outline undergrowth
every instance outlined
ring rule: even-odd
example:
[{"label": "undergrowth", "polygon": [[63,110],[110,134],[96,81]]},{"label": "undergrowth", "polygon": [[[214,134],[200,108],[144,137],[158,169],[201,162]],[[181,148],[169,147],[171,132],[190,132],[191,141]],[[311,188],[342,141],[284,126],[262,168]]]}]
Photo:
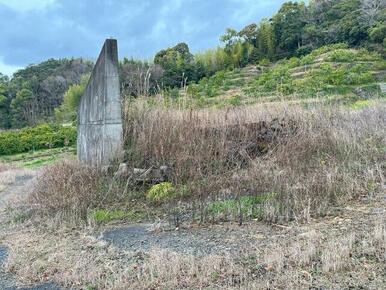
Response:
[{"label": "undergrowth", "polygon": [[354,110],[325,108],[304,109],[293,107],[264,111],[258,106],[220,110],[202,110],[190,111],[150,107],[133,104],[125,110],[125,162],[133,168],[159,168],[164,165],[172,169],[168,182],[163,185],[139,184],[134,179],[122,180],[115,178],[113,172],[103,172],[82,166],[74,161],[61,162],[45,168],[31,197],[31,202],[48,214],[66,217],[79,217],[86,220],[90,211],[121,203],[127,205],[140,203],[162,208],[182,216],[190,215],[192,219],[201,221],[221,219],[257,218],[268,221],[307,221],[311,218],[328,214],[333,206],[380,189],[385,177],[385,163],[386,109],[382,104],[363,108],[362,104],[357,104]]}]

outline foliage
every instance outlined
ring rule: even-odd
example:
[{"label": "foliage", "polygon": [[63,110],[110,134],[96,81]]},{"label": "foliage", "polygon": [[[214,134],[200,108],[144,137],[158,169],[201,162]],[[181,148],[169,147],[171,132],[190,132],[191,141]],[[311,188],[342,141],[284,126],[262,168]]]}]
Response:
[{"label": "foliage", "polygon": [[98,169],[85,166],[77,162],[69,160],[64,160],[55,163],[42,169],[42,175],[38,175],[37,182],[29,198],[31,203],[40,209],[41,214],[46,214],[54,217],[59,215],[61,220],[86,221],[88,212],[104,204],[105,206],[110,197],[108,193],[103,191],[103,185],[106,181],[104,176]]},{"label": "foliage", "polygon": [[161,81],[164,87],[168,88],[173,87],[183,86],[187,81],[196,80],[195,69],[193,63],[193,55],[190,53],[188,45],[184,43],[180,43],[173,47],[159,51],[154,58],[154,63],[160,65],[165,71],[161,78]]},{"label": "foliage", "polygon": [[82,75],[91,71],[92,63],[79,59],[65,59],[57,60],[51,59],[36,65],[31,65],[23,69],[16,72],[11,79],[5,79],[0,76],[0,111],[1,115],[0,122],[0,128],[19,128],[27,126],[32,126],[42,121],[46,121],[52,118],[55,109],[62,104],[64,94],[70,86],[79,82]]},{"label": "foliage", "polygon": [[12,130],[0,132],[0,155],[8,155],[42,149],[53,148],[75,145],[76,139],[76,129],[73,127],[64,127],[59,125],[49,124],[43,124],[35,127],[29,127],[18,130]]},{"label": "foliage", "polygon": [[151,187],[147,194],[147,198],[152,202],[161,203],[167,200],[172,198],[175,194],[175,190],[173,186],[170,182],[162,182]]},{"label": "foliage", "polygon": [[[256,94],[263,92],[268,93],[281,93],[285,95],[296,93],[303,95],[312,95],[318,92],[331,92],[331,88],[343,88],[349,86],[362,86],[374,82],[375,80],[371,70],[375,67],[372,63],[368,64],[364,63],[366,61],[370,62],[381,63],[382,58],[376,53],[372,53],[364,49],[356,50],[344,48],[346,44],[335,44],[322,47],[300,58],[293,57],[289,59],[280,61],[274,66],[265,70],[257,79],[253,85],[253,89]],[[300,79],[295,74],[299,72],[303,74]],[[302,69],[301,65],[309,65],[307,69]]]},{"label": "foliage", "polygon": [[257,218],[261,217],[262,213],[263,207],[265,203],[274,201],[277,195],[276,193],[268,193],[255,196],[243,196],[238,199],[230,199],[218,201],[213,202],[208,205],[207,209],[210,214],[215,215],[220,215],[230,217],[235,217],[241,213],[244,217],[248,216],[250,218]]},{"label": "foliage", "polygon": [[81,98],[84,93],[90,76],[88,75],[83,75],[80,80],[79,84],[75,84],[70,86],[64,95],[63,102],[58,108],[55,108],[55,116],[57,120],[62,123],[70,121],[75,121],[77,113],[77,109],[79,105]]},{"label": "foliage", "polygon": [[350,103],[350,108],[356,110],[360,110],[369,106],[370,104],[369,100],[359,100],[355,102],[351,104]]},{"label": "foliage", "polygon": [[[385,109],[381,104],[357,110],[355,114],[344,110],[324,108],[303,109],[299,106],[274,106],[262,108],[258,106],[229,107],[225,109],[195,110],[182,110],[170,108],[144,107],[139,104],[130,108],[131,112],[125,121],[126,125],[125,140],[126,162],[137,168],[159,167],[165,164],[172,166],[169,184],[155,185],[147,195],[149,200],[156,204],[166,201],[175,202],[192,202],[200,213],[204,214],[208,204],[221,200],[237,200],[229,205],[218,204],[218,207],[239,207],[238,197],[243,205],[251,200],[245,196],[251,197],[252,207],[255,199],[265,193],[276,193],[274,199],[267,200],[261,204],[261,218],[266,220],[289,219],[307,219],[314,215],[328,214],[330,205],[347,198],[356,197],[368,192],[368,185],[372,180],[380,187],[383,177],[373,174],[368,174],[369,170],[375,170],[384,161],[384,153]],[[263,131],[265,136],[276,136],[264,141],[259,139]],[[183,194],[179,194],[179,188],[188,188]],[[134,191],[136,185],[131,185]]]},{"label": "foliage", "polygon": [[109,209],[96,209],[91,212],[89,216],[90,219],[98,223],[103,223],[112,221],[117,220],[122,220],[126,219],[133,220],[139,220],[143,218],[144,217],[143,213],[140,213],[132,211],[115,209],[107,210]]},{"label": "foliage", "polygon": [[147,96],[155,94],[161,90],[162,83],[161,79],[164,73],[162,66],[158,64],[153,64],[146,61],[137,60],[125,58],[119,64],[120,79],[122,88],[122,94],[125,96],[135,97],[142,96]]},{"label": "foliage", "polygon": [[[160,50],[154,57],[153,63],[125,58],[120,64],[120,76],[124,95],[132,97],[154,95],[163,90],[170,90],[174,88],[182,88],[214,75],[219,71],[226,71],[259,63],[263,65],[286,58],[296,57],[304,66],[318,61],[317,57],[335,62],[349,62],[359,58],[364,59],[360,52],[346,50],[350,48],[365,48],[365,54],[370,57],[365,61],[372,61],[386,54],[385,21],[386,2],[375,0],[364,1],[358,0],[328,0],[330,1],[285,2],[270,19],[264,19],[259,23],[250,23],[238,31],[229,27],[220,38],[222,46],[192,55],[187,43],[180,43],[172,47]],[[55,60],[51,59],[37,65],[33,65],[19,71],[9,80],[0,75],[0,127],[4,128],[29,126],[52,119],[54,110],[62,104],[64,94],[70,86],[79,83],[81,76],[91,71],[91,63],[80,60],[69,59]],[[196,95],[198,99],[215,96],[218,92],[215,84],[206,85],[204,80]],[[281,82],[276,87],[278,91],[286,94],[295,91],[290,83]],[[287,63],[289,68],[297,67]],[[371,54],[367,50],[379,52]],[[55,111],[60,112],[63,108]]]}]

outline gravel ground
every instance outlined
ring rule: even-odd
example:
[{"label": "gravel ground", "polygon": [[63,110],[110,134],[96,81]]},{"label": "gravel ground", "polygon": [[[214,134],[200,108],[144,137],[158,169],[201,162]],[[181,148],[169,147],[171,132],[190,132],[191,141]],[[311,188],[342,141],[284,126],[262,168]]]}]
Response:
[{"label": "gravel ground", "polygon": [[[171,231],[152,231],[152,225],[148,224],[137,224],[114,228],[106,229],[102,235],[102,239],[115,246],[120,249],[134,252],[141,251],[147,251],[153,247],[171,250],[176,252],[198,256],[204,256],[213,254],[220,255],[228,254],[237,256],[240,253],[253,249],[259,239],[262,243],[268,235],[272,235],[272,230],[267,226],[260,224],[256,227],[247,225],[240,227],[236,224],[228,224],[207,226],[204,228],[196,227]],[[281,231],[279,228],[275,235],[280,236]]]}]

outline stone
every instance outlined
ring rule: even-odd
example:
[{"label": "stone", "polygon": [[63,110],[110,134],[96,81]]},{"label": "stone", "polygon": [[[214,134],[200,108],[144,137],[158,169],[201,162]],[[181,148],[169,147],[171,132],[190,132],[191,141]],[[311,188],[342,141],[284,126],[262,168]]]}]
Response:
[{"label": "stone", "polygon": [[117,40],[108,38],[105,42],[94,68],[84,94],[81,99],[78,111],[78,129],[77,150],[78,160],[90,166],[101,167],[106,166],[122,152],[123,144],[121,101],[118,68],[118,55]]},{"label": "stone", "polygon": [[115,175],[117,176],[115,177],[122,178],[128,178],[130,174],[129,167],[126,163],[121,163],[119,166],[119,167]]},{"label": "stone", "polygon": [[134,178],[135,182],[140,183],[155,183],[164,182],[170,180],[172,171],[170,167],[166,166],[160,166],[162,167],[158,168],[151,167],[147,169],[134,168],[133,171]]}]

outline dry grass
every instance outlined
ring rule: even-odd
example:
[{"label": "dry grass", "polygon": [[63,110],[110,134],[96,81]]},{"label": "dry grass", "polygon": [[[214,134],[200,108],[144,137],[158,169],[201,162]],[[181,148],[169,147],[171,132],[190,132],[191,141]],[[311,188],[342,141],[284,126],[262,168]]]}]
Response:
[{"label": "dry grass", "polygon": [[318,108],[307,110],[296,107],[273,107],[266,111],[260,106],[245,107],[223,110],[212,109],[191,111],[185,111],[137,106],[129,108],[126,114],[126,124],[125,135],[128,164],[134,167],[144,167],[168,165],[173,169],[172,181],[175,186],[183,188],[182,198],[200,200],[203,205],[209,200],[224,198],[223,191],[230,193],[226,198],[244,195],[258,195],[275,192],[276,199],[265,205],[264,220],[290,220],[307,221],[313,216],[327,215],[331,206],[343,201],[363,195],[370,191],[378,191],[385,178],[385,161],[386,107],[379,104],[375,107],[359,111],[351,111],[328,108]]},{"label": "dry grass", "polygon": [[[205,218],[207,203],[220,199],[236,199],[244,195],[253,196],[270,195],[261,206],[260,218],[267,221],[308,221],[313,217],[327,215],[332,207],[348,200],[379,191],[385,181],[385,164],[386,107],[380,103],[375,107],[357,111],[351,111],[327,108],[303,109],[299,107],[271,107],[267,110],[260,106],[242,107],[224,110],[183,110],[156,108],[137,104],[126,109],[125,128],[126,160],[131,167],[146,168],[167,165],[172,169],[171,180],[177,193],[169,209],[181,201],[198,204],[202,222]],[[110,175],[81,166],[75,162],[66,161],[48,167],[43,171],[30,200],[46,212],[68,218],[79,217],[85,219],[89,210],[96,207],[119,202],[124,198],[131,200],[130,192],[146,191],[147,187],[138,189],[136,184],[129,184],[129,196],[121,196],[128,191]]]},{"label": "dry grass", "polygon": [[[385,217],[381,216],[374,221],[369,211],[360,215],[353,214],[341,224],[329,223],[332,218],[325,217],[325,226],[316,223],[314,218],[327,215],[333,207],[362,196],[376,195],[384,190],[386,170],[386,106],[379,103],[376,107],[355,111],[320,108],[306,110],[299,107],[265,107],[257,106],[224,110],[207,110],[187,111],[138,106],[127,108],[126,116],[125,139],[128,163],[133,167],[144,167],[168,165],[173,169],[172,182],[179,194],[174,202],[195,202],[204,207],[214,200],[239,197],[243,195],[258,196],[269,193],[271,197],[261,204],[263,220],[272,222],[283,221],[290,222],[286,232],[274,230],[262,240],[256,239],[256,244],[248,246],[239,257],[214,255],[199,257],[157,248],[137,253],[121,251],[96,238],[91,229],[66,228],[67,223],[58,228],[56,220],[84,220],[91,209],[105,206],[133,196],[123,197],[116,192],[125,192],[122,188],[114,189],[115,181],[111,175],[81,165],[73,161],[63,161],[47,167],[41,171],[29,202],[42,213],[48,214],[51,220],[37,216],[15,228],[14,232],[1,233],[0,238],[10,249],[10,257],[6,265],[7,270],[26,283],[54,281],[68,287],[98,289],[298,289],[347,287],[348,283],[376,289],[384,288],[386,253],[386,230]],[[16,175],[0,165],[0,183],[9,184],[15,181]],[[385,207],[383,199],[376,207]],[[236,232],[236,238],[243,237]],[[131,189],[138,190],[133,184]]]},{"label": "dry grass", "polygon": [[4,171],[6,171],[10,169],[11,167],[10,165],[0,162],[0,173]]},{"label": "dry grass", "polygon": [[0,163],[0,193],[5,190],[8,186],[16,182],[17,177],[28,175],[32,175],[33,174],[30,170],[16,167],[8,164]]},{"label": "dry grass", "polygon": [[3,163],[0,162],[0,192],[2,187],[3,189],[5,186],[10,184],[14,182],[15,180],[15,173],[10,171],[13,167],[7,164]]},{"label": "dry grass", "polygon": [[[63,229],[58,230],[46,225],[17,232],[7,238],[6,243],[10,246],[11,256],[6,266],[9,271],[14,273],[25,283],[53,280],[66,287],[105,289],[196,289],[200,288],[221,289],[307,289],[311,287],[332,288],[344,286],[348,283],[345,279],[350,274],[350,284],[360,286],[366,285],[377,288],[382,286],[382,278],[384,274],[385,253],[386,245],[384,216],[370,223],[363,229],[350,234],[346,227],[354,226],[365,221],[361,218],[346,223],[343,231],[336,225],[328,225],[331,231],[321,233],[317,225],[310,225],[305,228],[296,228],[287,235],[274,235],[261,243],[258,242],[238,257],[213,255],[198,257],[175,252],[164,249],[154,248],[145,253],[122,252],[93,237],[91,232],[84,231],[78,232],[71,229]],[[367,281],[368,276],[373,280]]]},{"label": "dry grass", "polygon": [[52,216],[57,216],[59,220],[85,220],[89,209],[99,205],[109,197],[103,190],[102,184],[104,175],[97,169],[84,166],[73,160],[63,160],[52,165],[45,167],[38,176],[36,184],[31,194],[29,199],[32,206],[39,209],[41,213],[48,214]]},{"label": "dry grass", "polygon": [[324,248],[321,255],[322,269],[324,272],[328,272],[332,271],[335,272],[340,270],[347,265],[347,261],[350,257],[352,253],[353,244],[355,241],[355,234],[352,233],[342,239],[341,237],[337,239],[333,238],[334,239],[328,241],[325,250]]}]

